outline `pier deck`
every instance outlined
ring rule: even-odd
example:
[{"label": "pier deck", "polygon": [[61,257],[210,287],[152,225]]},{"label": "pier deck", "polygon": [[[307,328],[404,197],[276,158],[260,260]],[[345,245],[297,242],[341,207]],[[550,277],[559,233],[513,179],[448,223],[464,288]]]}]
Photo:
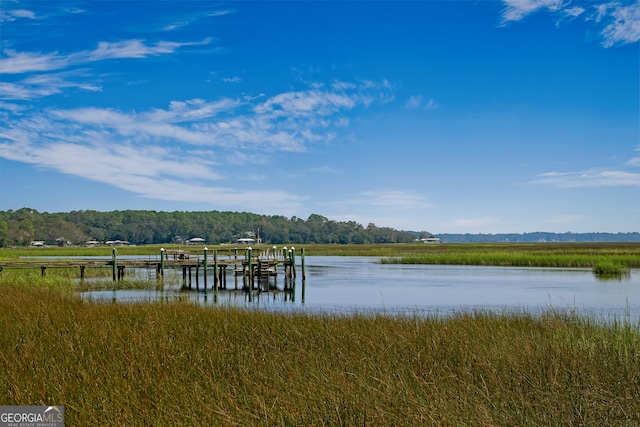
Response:
[{"label": "pier deck", "polygon": [[[203,254],[194,256],[187,251],[178,250],[162,251],[158,257],[146,259],[118,259],[114,248],[112,259],[34,259],[0,262],[0,272],[4,269],[35,269],[40,268],[42,276],[46,275],[46,270],[52,268],[80,268],[80,279],[84,279],[86,268],[112,268],[114,282],[124,278],[126,268],[140,268],[156,272],[156,278],[163,278],[166,269],[182,269],[184,283],[188,274],[190,286],[193,268],[195,270],[197,283],[199,271],[202,267],[206,283],[207,270],[214,270],[215,281],[217,286],[219,277],[224,278],[228,267],[233,267],[235,275],[263,278],[277,275],[279,266],[283,265],[285,277],[295,277],[295,252],[274,254],[268,251],[258,252],[259,256],[253,256],[250,249],[242,256],[237,253],[219,258],[215,249],[213,253],[213,258],[208,257],[206,249]],[[302,250],[303,267],[304,269],[304,255]]]}]

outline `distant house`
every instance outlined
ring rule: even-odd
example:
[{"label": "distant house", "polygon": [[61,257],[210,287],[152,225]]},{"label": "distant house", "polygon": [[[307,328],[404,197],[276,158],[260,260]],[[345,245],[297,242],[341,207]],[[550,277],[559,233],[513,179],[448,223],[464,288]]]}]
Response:
[{"label": "distant house", "polygon": [[202,245],[206,243],[205,239],[201,238],[192,238],[188,240],[187,239],[187,244],[190,245]]},{"label": "distant house", "polygon": [[45,242],[43,241],[32,241],[31,244],[32,247],[43,247],[45,246]]},{"label": "distant house", "polygon": [[106,241],[105,244],[109,246],[126,246],[130,245],[130,242],[121,240],[109,240],[111,241]]},{"label": "distant house", "polygon": [[415,241],[418,242],[430,244],[437,244],[441,243],[441,239],[435,237],[431,237],[429,238],[416,239]]},{"label": "distant house", "polygon": [[86,247],[95,247],[100,245],[100,242],[95,240],[90,240],[92,241],[87,241],[85,244]]},{"label": "distant house", "polygon": [[250,244],[254,244],[256,241],[256,239],[250,238],[238,238],[237,241],[238,244],[248,245]]}]

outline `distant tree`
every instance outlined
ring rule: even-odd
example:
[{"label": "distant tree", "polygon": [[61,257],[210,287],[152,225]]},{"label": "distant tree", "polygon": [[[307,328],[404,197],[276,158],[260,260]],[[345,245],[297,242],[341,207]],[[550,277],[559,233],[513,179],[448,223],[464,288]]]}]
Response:
[{"label": "distant tree", "polygon": [[4,247],[7,246],[8,236],[8,225],[6,221],[2,220],[1,222],[0,220],[0,247]]},{"label": "distant tree", "polygon": [[35,233],[34,225],[30,219],[26,218],[20,222],[19,229],[20,233],[19,238],[20,244],[25,245],[29,244],[33,240]]}]

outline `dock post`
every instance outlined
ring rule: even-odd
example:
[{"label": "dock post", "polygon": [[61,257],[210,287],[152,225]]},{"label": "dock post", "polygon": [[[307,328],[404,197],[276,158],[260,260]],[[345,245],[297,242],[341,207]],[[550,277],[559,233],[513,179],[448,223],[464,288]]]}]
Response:
[{"label": "dock post", "polygon": [[188,268],[188,285],[190,291],[192,288],[192,268],[190,265]]},{"label": "dock post", "polygon": [[204,250],[203,271],[204,283],[203,289],[204,287],[204,292],[206,295],[207,291],[207,259],[208,249],[206,246]]},{"label": "dock post", "polygon": [[41,266],[41,275],[42,277],[46,276],[46,266]]},{"label": "dock post", "polygon": [[214,302],[217,302],[218,298],[218,292],[219,282],[218,284],[219,278],[218,268],[217,257],[217,251],[215,248],[213,252],[214,260]]},{"label": "dock post", "polygon": [[166,249],[162,248],[160,250],[160,274],[163,279],[164,277],[164,264],[165,254],[165,250]]},{"label": "dock post", "polygon": [[292,246],[291,249],[291,257],[290,255],[291,260],[292,276],[295,280],[296,276],[295,259],[295,247]]},{"label": "dock post", "polygon": [[293,249],[289,249],[288,251],[288,255],[287,259],[288,259],[289,270],[288,277],[292,279],[293,277],[294,268],[293,267],[294,262],[293,253]]},{"label": "dock post", "polygon": [[223,265],[220,265],[220,272],[221,288],[226,290],[227,288],[227,284],[226,271],[227,265]]},{"label": "dock post", "polygon": [[291,280],[291,302],[295,302],[296,287],[296,283],[295,278],[296,278],[295,259],[295,247],[292,246],[290,250],[291,274],[292,279]]},{"label": "dock post", "polygon": [[117,257],[116,252],[117,252],[116,248],[113,248],[112,251],[112,278],[114,283],[116,282],[117,278]]},{"label": "dock post", "polygon": [[182,271],[182,289],[186,289],[186,283],[187,267],[183,266]]},{"label": "dock post", "polygon": [[85,266],[80,266],[80,277],[81,283],[83,283],[85,278]]},{"label": "dock post", "polygon": [[304,248],[305,247],[301,248],[301,262],[302,274],[302,278],[303,282],[306,278],[305,269],[305,261],[304,252]]},{"label": "dock post", "polygon": [[253,275],[252,254],[252,248],[248,246],[247,251],[248,268],[249,272],[248,282],[249,302],[253,301],[252,300],[253,294]]},{"label": "dock post", "polygon": [[284,275],[286,280],[287,276],[288,278],[290,273],[290,269],[288,265],[288,257],[289,253],[288,252],[288,248],[284,245],[282,252],[283,261],[284,269]]}]

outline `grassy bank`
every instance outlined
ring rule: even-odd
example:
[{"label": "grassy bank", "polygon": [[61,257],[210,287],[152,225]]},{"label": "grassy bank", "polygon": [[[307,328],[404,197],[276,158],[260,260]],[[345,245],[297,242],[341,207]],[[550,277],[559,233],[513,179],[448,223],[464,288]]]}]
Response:
[{"label": "grassy bank", "polygon": [[639,425],[640,415],[640,335],[637,325],[619,324],[608,326],[556,313],[536,317],[525,314],[462,313],[449,318],[393,318],[369,315],[343,316],[320,316],[245,311],[228,308],[204,308],[185,303],[155,304],[110,304],[82,301],[59,284],[10,283],[0,280],[4,297],[0,298],[0,390],[4,404],[27,405],[64,404],[67,425],[235,425],[257,426],[338,425],[404,426],[427,425]]},{"label": "grassy bank", "polygon": [[618,265],[624,268],[640,268],[640,244],[598,243],[564,243],[558,244],[540,243],[538,244],[487,244],[481,245],[453,244],[429,245],[420,253],[401,254],[381,259],[383,263],[410,264],[482,265],[501,266],[544,267],[581,267],[592,268],[599,264],[609,264]]},{"label": "grassy bank", "polygon": [[[628,268],[640,268],[640,243],[492,243],[490,244],[373,244],[351,245],[324,244],[314,245],[295,245],[298,256],[304,247],[306,255],[314,256],[336,255],[341,256],[374,256],[384,258],[383,262],[398,263],[427,264],[521,266],[562,267],[582,267],[593,268],[597,263],[613,264]],[[50,255],[65,256],[111,256],[112,247],[83,248],[79,247],[64,248],[10,249],[0,248],[0,260],[13,260],[26,256]],[[161,245],[147,246],[118,247],[118,255],[141,255],[158,258]],[[220,256],[226,256],[233,253],[235,245],[208,245],[209,251],[218,250]],[[202,246],[182,246],[181,249],[192,251],[193,254],[202,254]],[[254,246],[254,250],[272,248],[271,243]],[[177,249],[178,245],[162,245],[166,249]],[[237,246],[241,256],[245,247]],[[279,249],[284,245],[278,245]]]},{"label": "grassy bank", "polygon": [[597,263],[594,267],[594,273],[601,275],[620,275],[629,274],[629,269],[622,266],[622,265],[610,262],[603,262]]}]

